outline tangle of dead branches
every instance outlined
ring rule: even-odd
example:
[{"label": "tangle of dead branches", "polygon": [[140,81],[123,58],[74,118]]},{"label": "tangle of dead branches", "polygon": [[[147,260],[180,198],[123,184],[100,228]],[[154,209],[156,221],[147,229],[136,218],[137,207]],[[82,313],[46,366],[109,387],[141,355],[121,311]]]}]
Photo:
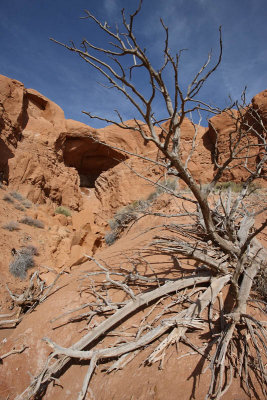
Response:
[{"label": "tangle of dead branches", "polygon": [[[154,68],[146,51],[138,41],[134,33],[134,23],[143,5],[141,0],[137,9],[128,19],[122,9],[122,26],[112,29],[107,22],[102,23],[87,10],[84,17],[92,22],[107,35],[109,42],[105,48],[101,48],[84,39],[79,49],[73,42],[69,45],[54,41],[77,55],[106,79],[110,87],[119,91],[135,108],[145,123],[135,120],[135,126],[128,126],[117,111],[118,121],[86,113],[91,117],[114,124],[123,129],[131,129],[138,132],[145,141],[153,143],[162,156],[161,162],[126,151],[129,156],[140,157],[165,169],[169,173],[182,180],[190,192],[187,196],[174,190],[168,192],[183,202],[183,209],[177,212],[188,218],[190,223],[178,223],[176,214],[173,222],[163,226],[161,234],[157,234],[147,251],[158,254],[166,254],[176,259],[185,258],[195,261],[195,271],[170,280],[139,274],[134,268],[132,272],[115,271],[94,258],[99,270],[86,276],[88,289],[96,301],[82,306],[84,312],[68,319],[67,323],[85,319],[88,324],[88,332],[67,349],[47,338],[43,339],[53,350],[44,366],[17,400],[30,399],[44,394],[48,384],[56,380],[71,359],[90,360],[78,400],[85,398],[89,383],[97,364],[114,360],[108,371],[118,370],[123,367],[145,348],[152,349],[144,364],[158,363],[162,368],[166,351],[171,344],[181,341],[191,347],[192,351],[206,356],[211,372],[211,379],[206,399],[220,399],[231,386],[233,377],[239,376],[241,386],[249,394],[256,390],[253,382],[258,381],[262,396],[266,396],[266,376],[267,339],[266,322],[258,320],[251,316],[247,307],[252,298],[252,287],[258,274],[266,268],[266,251],[257,239],[267,226],[266,215],[261,224],[255,222],[256,217],[266,212],[266,202],[256,212],[250,205],[253,185],[259,178],[265,179],[267,152],[267,129],[259,111],[246,103],[244,91],[240,101],[223,110],[208,104],[199,98],[202,87],[219,66],[222,56],[222,36],[219,28],[219,55],[213,66],[210,54],[186,89],[182,91],[180,65],[182,52],[172,55],[169,48],[169,30],[161,19],[165,40],[162,66],[158,69]],[[212,180],[206,186],[198,184],[190,170],[190,161],[195,150],[199,124],[191,122],[195,132],[187,158],[183,162],[181,151],[181,128],[185,117],[202,111],[214,114],[225,113],[232,121],[233,128],[228,137],[228,147],[222,160],[218,147],[219,134],[214,126],[215,139],[213,156],[216,169]],[[226,173],[237,167],[243,169],[245,178],[238,193],[233,193],[230,186],[226,191],[216,191],[217,185]],[[135,330],[128,333],[114,331],[136,312],[148,308],[147,313]],[[190,332],[204,329],[210,327],[210,343],[205,347],[198,347],[189,340]],[[153,108],[159,96],[165,105],[166,117],[163,121],[156,118]],[[110,335],[118,336],[125,341],[110,346],[100,345],[100,340]],[[232,299],[231,310],[227,310],[221,293],[225,287],[229,288]],[[121,302],[111,300],[114,289],[125,295]],[[134,79],[135,71],[145,74],[140,88]],[[166,72],[171,72],[173,79],[171,88],[164,77]],[[212,311],[216,302],[220,305],[219,320]],[[102,318],[100,323],[94,327],[90,325],[96,316]],[[100,287],[94,280],[99,274],[103,277]],[[161,123],[166,120],[170,121],[162,128]],[[76,309],[68,312],[65,316],[80,310]],[[146,96],[143,89],[147,81]],[[161,127],[161,135],[155,127]],[[63,317],[58,315],[54,321]],[[156,338],[160,342],[155,346]]]}]

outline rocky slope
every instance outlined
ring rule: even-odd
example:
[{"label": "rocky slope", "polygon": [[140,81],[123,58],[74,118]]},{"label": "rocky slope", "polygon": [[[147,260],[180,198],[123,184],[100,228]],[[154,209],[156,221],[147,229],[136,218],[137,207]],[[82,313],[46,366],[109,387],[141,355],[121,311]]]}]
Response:
[{"label": "rocky slope", "polygon": [[[146,158],[159,159],[159,155],[150,143],[146,143],[132,130],[110,126],[97,130],[79,122],[65,119],[63,111],[54,103],[33,89],[27,89],[19,82],[0,75],[0,176],[2,183],[0,189],[0,314],[12,314],[16,309],[6,286],[14,293],[20,294],[24,291],[33,272],[38,270],[40,278],[48,285],[61,273],[52,294],[31,313],[25,315],[15,329],[0,329],[0,356],[16,349],[25,348],[21,354],[13,354],[3,359],[0,368],[0,400],[8,398],[13,399],[30,383],[30,375],[34,375],[43,367],[50,350],[42,338],[46,336],[63,346],[68,346],[81,338],[84,333],[98,324],[101,318],[96,317],[92,323],[81,318],[70,322],[69,317],[79,316],[81,310],[70,312],[95,300],[95,287],[89,274],[99,269],[94,261],[87,258],[93,256],[117,273],[137,271],[148,279],[155,275],[160,279],[173,279],[197,266],[190,260],[183,259],[178,265],[170,256],[154,255],[149,252],[149,244],[154,236],[169,219],[158,216],[163,212],[170,215],[177,213],[177,208],[183,210],[184,203],[165,194],[155,194],[155,186],[139,177],[143,174],[148,180],[163,181],[163,171],[156,165],[151,166]],[[177,399],[177,390],[181,400],[188,400],[189,394],[198,400],[202,399],[207,391],[209,375],[199,375],[200,369],[208,363],[198,354],[178,359],[173,345],[168,350],[163,371],[155,364],[147,368],[141,365],[145,356],[139,356],[122,370],[107,375],[100,364],[92,380],[90,396],[99,400],[120,399]],[[195,151],[189,162],[189,167],[198,182],[205,183],[211,179],[216,171],[214,160],[214,147],[216,140],[218,145],[217,159],[223,163],[230,133],[233,129],[233,125],[226,115],[222,114],[211,119],[209,128],[199,127]],[[49,386],[43,399],[76,399],[89,365],[85,363],[73,364],[55,385]],[[13,249],[19,251],[28,246],[34,246],[38,251],[38,255],[34,255],[35,267],[29,270],[25,280],[11,275],[8,267],[14,258]],[[125,205],[139,216],[119,232],[119,239],[109,247],[105,241],[105,235],[109,229],[109,220],[118,212],[123,215]],[[196,128],[187,118],[182,125],[182,154],[184,161],[189,151]],[[131,335],[132,329],[144,321],[146,311],[140,311],[122,325],[122,336],[126,341]],[[267,120],[267,90],[254,97],[252,105],[260,114],[263,120]],[[248,398],[244,391],[240,394],[240,382],[234,378],[232,390],[223,399]],[[225,176],[224,180],[242,181],[246,177],[244,169],[239,166]],[[257,208],[267,192],[263,189],[253,195],[252,200]],[[195,343],[205,344],[207,331],[194,334]],[[24,217],[41,223],[43,227],[21,223]],[[58,213],[58,205],[70,208],[69,217]],[[115,289],[113,294],[118,302],[125,302],[125,296]],[[180,343],[178,357],[187,355],[188,348]],[[145,205],[151,213],[141,217],[138,212]],[[251,311],[256,318],[260,310],[252,304]],[[12,222],[16,224],[16,229],[10,230],[5,227]],[[178,223],[188,223],[187,218],[172,220]],[[257,154],[253,154],[249,162],[254,165]],[[112,339],[107,337],[104,344],[110,345]],[[262,233],[261,240],[266,242],[266,233]],[[101,286],[101,275],[95,280]],[[131,153],[140,155],[144,158],[134,157]],[[258,139],[252,135],[252,144]],[[267,183],[261,179],[262,188]],[[220,312],[216,304],[214,312]]]}]

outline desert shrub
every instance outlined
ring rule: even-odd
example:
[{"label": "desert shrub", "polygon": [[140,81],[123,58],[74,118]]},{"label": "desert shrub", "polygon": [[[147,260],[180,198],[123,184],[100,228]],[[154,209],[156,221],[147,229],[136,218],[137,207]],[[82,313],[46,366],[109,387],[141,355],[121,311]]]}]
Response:
[{"label": "desert shrub", "polygon": [[27,245],[29,246],[25,246],[21,248],[20,253],[25,254],[30,254],[36,256],[40,255],[39,254],[37,247],[36,247],[32,245]]},{"label": "desert shrub", "polygon": [[68,208],[61,206],[60,206],[56,208],[55,213],[56,214],[61,214],[67,216],[65,217],[71,216],[71,212]]},{"label": "desert shrub", "polygon": [[20,229],[18,223],[14,221],[11,221],[6,224],[2,226],[2,228],[7,230],[12,231],[18,230]]},{"label": "desert shrub", "polygon": [[155,200],[158,196],[158,195],[157,191],[152,191],[154,192],[151,192],[147,198],[148,201],[150,202]]},{"label": "desert shrub", "polygon": [[15,191],[11,191],[13,192],[10,192],[10,195],[17,200],[20,201],[24,200],[24,197],[19,193]]},{"label": "desert shrub", "polygon": [[22,205],[18,204],[14,206],[14,208],[20,211],[25,211],[25,209]]},{"label": "desert shrub", "polygon": [[[242,183],[237,183],[232,181],[228,181],[226,182],[218,182],[215,186],[215,191],[225,191],[231,189],[232,192],[237,193],[241,192],[243,185]],[[261,188],[259,184],[256,182],[251,182],[253,183],[249,184],[249,191],[252,192]]]},{"label": "desert shrub", "polygon": [[27,274],[27,270],[35,266],[33,255],[29,252],[24,252],[22,251],[17,253],[12,262],[10,263],[9,268],[10,273],[16,277],[23,279],[25,279]]},{"label": "desert shrub", "polygon": [[119,234],[118,232],[113,230],[113,231],[106,233],[105,237],[105,241],[107,245],[110,245],[114,243],[117,239]]},{"label": "desert shrub", "polygon": [[229,182],[218,182],[215,186],[215,191],[225,191],[229,189],[231,189],[231,191],[237,193],[241,191],[242,189],[242,183],[238,183],[231,181],[227,181]]},{"label": "desert shrub", "polygon": [[24,207],[28,209],[32,207],[32,205],[31,201],[30,201],[26,199],[24,201],[23,200],[21,204],[24,206]]},{"label": "desert shrub", "polygon": [[251,184],[250,182],[249,188],[251,192],[253,192],[257,190],[260,190],[262,188],[260,184],[256,182],[252,182]]},{"label": "desert shrub", "polygon": [[127,224],[132,220],[135,218],[135,212],[127,208],[123,208],[114,215],[113,220],[112,218],[109,222],[109,225],[112,230],[115,230],[122,226]]},{"label": "desert shrub", "polygon": [[147,199],[148,201],[152,201],[156,199],[160,194],[171,191],[175,191],[177,188],[177,182],[175,178],[169,178],[169,179],[162,181],[161,181],[158,183],[162,186],[157,186],[155,191],[154,191],[149,195]]},{"label": "desert shrub", "polygon": [[175,191],[177,188],[177,182],[175,178],[170,178],[164,181],[165,182],[160,182],[163,187],[165,188],[157,187],[157,192],[160,193],[164,192],[168,192],[168,190]]},{"label": "desert shrub", "polygon": [[28,216],[24,216],[19,222],[27,225],[32,226],[39,228],[44,228],[44,224],[43,222],[36,219],[34,219]]},{"label": "desert shrub", "polygon": [[145,210],[148,207],[149,203],[148,201],[141,200],[137,200],[117,211],[113,218],[109,220],[109,224],[111,231],[105,235],[105,241],[109,246],[116,241],[119,236],[119,234],[130,222],[135,220],[141,212]]},{"label": "desert shrub", "polygon": [[10,203],[14,203],[14,201],[12,197],[11,197],[7,194],[6,193],[3,197],[3,200]]},{"label": "desert shrub", "polygon": [[109,222],[109,225],[112,230],[115,230],[126,225],[133,220],[137,218],[138,214],[146,209],[148,205],[148,202],[143,200],[137,200],[119,210]]}]

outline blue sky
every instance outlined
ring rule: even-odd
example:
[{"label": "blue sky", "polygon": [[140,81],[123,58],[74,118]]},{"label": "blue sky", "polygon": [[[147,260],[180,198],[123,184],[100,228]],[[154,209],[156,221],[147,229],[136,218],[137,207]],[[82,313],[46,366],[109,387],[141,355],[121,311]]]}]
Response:
[{"label": "blue sky", "polygon": [[[0,38],[1,44],[0,73],[23,82],[27,88],[34,88],[55,102],[63,108],[66,118],[75,119],[96,127],[104,126],[82,114],[82,109],[112,119],[114,109],[120,109],[124,120],[139,116],[118,93],[104,88],[96,83],[104,81],[100,76],[78,57],[50,41],[49,36],[66,43],[73,39],[77,47],[84,37],[98,45],[103,45],[105,39],[96,28],[94,23],[80,17],[84,15],[83,9],[88,9],[102,21],[107,21],[111,24],[120,21],[120,11],[123,7],[131,13],[136,7],[138,0],[0,0]],[[136,21],[136,35],[142,45],[147,48],[153,64],[157,66],[161,60],[163,44],[163,34],[159,19],[163,18],[170,31],[170,47],[174,51],[184,48],[189,49],[183,54],[181,73],[181,81],[184,86],[205,60],[208,52],[212,47],[215,57],[218,49],[218,27],[222,24],[224,49],[222,65],[202,92],[201,99],[223,107],[227,104],[229,94],[235,100],[247,85],[247,99],[267,88],[267,0],[144,0],[142,11]],[[164,113],[158,104],[156,110],[160,116]],[[137,75],[137,84],[145,85]]]}]

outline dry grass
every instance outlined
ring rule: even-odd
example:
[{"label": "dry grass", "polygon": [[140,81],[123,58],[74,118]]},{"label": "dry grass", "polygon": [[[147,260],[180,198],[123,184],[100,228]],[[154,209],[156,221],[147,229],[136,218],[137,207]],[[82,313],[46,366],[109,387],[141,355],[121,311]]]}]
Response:
[{"label": "dry grass", "polygon": [[20,228],[18,223],[14,221],[11,221],[2,226],[2,228],[7,230],[10,231],[15,231],[20,229]]},{"label": "dry grass", "polygon": [[19,222],[27,225],[43,229],[44,228],[44,224],[43,222],[36,219],[34,219],[28,216],[24,216]]}]

